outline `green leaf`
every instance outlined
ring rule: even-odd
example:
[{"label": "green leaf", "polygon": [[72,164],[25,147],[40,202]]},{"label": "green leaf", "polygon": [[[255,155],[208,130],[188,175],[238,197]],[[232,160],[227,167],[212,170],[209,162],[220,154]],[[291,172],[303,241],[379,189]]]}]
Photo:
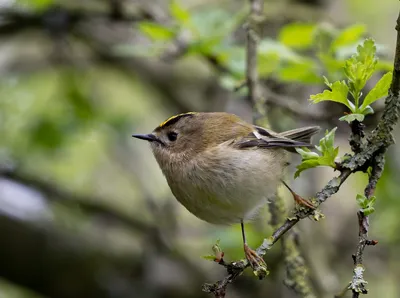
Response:
[{"label": "green leaf", "polygon": [[65,133],[62,128],[60,124],[53,120],[47,119],[41,119],[35,123],[30,129],[29,136],[31,140],[31,143],[41,148],[42,149],[51,151],[55,150],[60,147],[63,143],[65,139]]},{"label": "green leaf", "polygon": [[329,132],[327,130],[325,136],[320,140],[319,145],[315,148],[322,154],[320,155],[305,148],[296,148],[296,151],[302,156],[302,160],[301,164],[296,167],[297,169],[294,176],[295,178],[299,177],[300,173],[307,169],[308,169],[320,166],[328,166],[334,168],[336,167],[335,160],[339,152],[339,147],[334,148],[334,142],[335,132],[337,128],[336,127]]},{"label": "green leaf", "polygon": [[17,3],[23,5],[25,5],[37,10],[42,10],[47,8],[54,4],[54,0],[18,0]]},{"label": "green leaf", "polygon": [[313,159],[311,160],[306,160],[301,163],[301,164],[296,167],[297,169],[297,170],[294,175],[294,178],[296,178],[300,176],[300,173],[304,171],[305,170],[319,166],[320,164],[318,159]]},{"label": "green leaf", "polygon": [[317,54],[318,58],[321,62],[329,75],[329,77],[337,79],[339,79],[343,77],[343,71],[344,61],[340,60],[328,53],[322,52]]},{"label": "green leaf", "polygon": [[258,52],[261,54],[277,54],[282,61],[293,61],[294,63],[298,62],[302,60],[302,57],[285,45],[279,42],[269,38],[264,38],[260,43],[258,48]]},{"label": "green leaf", "polygon": [[201,257],[203,258],[203,259],[211,261],[215,261],[216,258],[215,255],[205,255]]},{"label": "green leaf", "polygon": [[213,53],[216,48],[221,42],[222,41],[220,37],[211,37],[209,38],[199,39],[191,43],[188,47],[187,52],[191,54],[209,54],[213,55]]},{"label": "green leaf", "polygon": [[236,46],[232,46],[227,49],[225,49],[225,51],[219,53],[220,55],[224,57],[224,61],[221,61],[226,64],[230,71],[234,74],[236,78],[241,80],[244,79],[245,75],[246,67],[246,61],[245,48]]},{"label": "green leaf", "polygon": [[345,29],[336,37],[332,43],[331,47],[335,50],[339,47],[350,45],[355,43],[361,39],[363,35],[366,31],[366,26],[362,24],[356,24]]},{"label": "green leaf", "polygon": [[276,53],[264,53],[258,55],[258,67],[257,65],[259,75],[262,77],[265,77],[273,73],[279,69],[280,63],[280,59],[278,54]]},{"label": "green leaf", "polygon": [[330,82],[325,82],[330,84],[331,91],[329,90],[324,90],[324,92],[315,95],[311,95],[309,100],[311,100],[314,104],[323,101],[332,101],[344,104],[345,105],[351,110],[352,110],[352,108],[347,98],[348,93],[349,89],[345,81],[337,81],[332,84],[328,83]]},{"label": "green leaf", "polygon": [[176,0],[172,0],[170,3],[169,8],[171,15],[178,21],[182,24],[186,24],[188,23],[190,19],[190,15],[189,11],[183,8]]},{"label": "green leaf", "polygon": [[334,149],[333,147],[334,143],[335,133],[337,129],[337,126],[330,131],[326,131],[325,135],[319,142],[319,146],[316,147],[320,152],[325,153],[332,153]]},{"label": "green leaf", "polygon": [[222,251],[222,250],[220,246],[220,239],[217,239],[216,242],[212,247],[213,252],[216,254]]},{"label": "green leaf", "polygon": [[368,208],[364,208],[361,210],[364,214],[365,215],[367,216],[371,214],[375,211],[374,207],[366,207]]},{"label": "green leaf", "polygon": [[318,68],[315,62],[316,61],[303,59],[304,60],[294,62],[292,61],[289,62],[279,70],[278,74],[278,78],[283,81],[290,82],[294,82],[309,83],[313,84],[321,82],[320,74],[319,76],[318,72]]},{"label": "green leaf", "polygon": [[360,108],[361,112],[362,111],[367,108],[366,107],[382,97],[386,96],[388,94],[388,90],[390,86],[392,79],[392,72],[389,72],[384,75],[370,91],[366,96]]},{"label": "green leaf", "polygon": [[221,40],[226,39],[239,25],[244,23],[244,19],[248,14],[247,6],[243,5],[242,9],[240,9],[234,14],[225,9],[219,8],[211,7],[204,9],[194,10],[190,17],[190,23],[195,27],[198,34],[201,39],[206,39],[218,37],[220,41]]},{"label": "green leaf", "polygon": [[297,49],[305,49],[310,47],[313,43],[314,32],[316,27],[316,24],[302,23],[290,23],[282,28],[278,36],[278,40],[283,44],[289,47]]},{"label": "green leaf", "polygon": [[364,120],[365,116],[366,115],[362,114],[361,114],[354,113],[350,114],[343,116],[338,119],[341,121],[347,121],[349,123],[353,122],[355,120],[362,122]]},{"label": "green leaf", "polygon": [[377,71],[392,71],[393,69],[393,61],[384,60],[380,59],[377,63],[376,68]]},{"label": "green leaf", "polygon": [[367,205],[367,198],[365,196],[358,194],[357,193],[356,200],[358,204],[359,204],[360,208],[365,208]]},{"label": "green leaf", "polygon": [[314,152],[313,152],[309,149],[305,147],[306,148],[295,148],[295,149],[301,156],[303,160],[306,160],[318,158],[320,157],[318,153]]},{"label": "green leaf", "polygon": [[165,41],[170,40],[175,36],[175,32],[171,29],[163,26],[156,23],[150,22],[140,22],[138,25],[140,31],[150,37],[151,39],[156,40],[163,40]]},{"label": "green leaf", "polygon": [[362,110],[361,111],[362,114],[365,115],[373,114],[374,112],[374,111],[371,106],[367,105],[369,106],[367,106]]},{"label": "green leaf", "polygon": [[358,98],[360,92],[372,75],[375,69],[377,63],[376,52],[376,48],[375,43],[373,39],[366,39],[363,44],[357,47],[357,53],[347,60],[346,60],[345,64],[344,71],[348,79],[348,84],[351,92],[354,98]]},{"label": "green leaf", "polygon": [[374,196],[373,196],[369,199],[370,203],[369,203],[372,207],[374,205],[376,201],[376,197]]},{"label": "green leaf", "polygon": [[236,88],[237,88],[239,82],[234,76],[228,75],[224,75],[219,77],[219,81],[222,87],[226,88],[228,90],[233,90]]},{"label": "green leaf", "polygon": [[324,83],[327,87],[331,88],[332,86],[332,82],[331,84],[326,76],[323,76]]},{"label": "green leaf", "polygon": [[374,196],[370,197],[369,199],[363,195],[359,194],[357,194],[356,199],[357,202],[360,207],[360,210],[365,214],[363,215],[368,215],[372,214],[375,210],[374,207],[373,207],[376,201],[376,197]]}]

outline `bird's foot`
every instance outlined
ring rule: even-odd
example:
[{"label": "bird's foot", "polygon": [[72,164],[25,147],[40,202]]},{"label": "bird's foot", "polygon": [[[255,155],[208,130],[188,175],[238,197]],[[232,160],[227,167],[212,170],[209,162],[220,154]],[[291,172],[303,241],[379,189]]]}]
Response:
[{"label": "bird's foot", "polygon": [[295,201],[296,204],[300,206],[306,207],[314,210],[316,207],[309,201],[305,199],[293,192],[293,197]]},{"label": "bird's foot", "polygon": [[244,246],[244,250],[246,258],[250,264],[253,270],[253,272],[259,279],[263,279],[265,276],[269,274],[268,270],[267,269],[267,265],[262,257],[261,257],[252,249],[245,243]]},{"label": "bird's foot", "polygon": [[298,206],[301,206],[315,210],[316,208],[311,202],[303,198],[295,192],[282,180],[282,182],[285,186],[291,193],[295,202]]}]

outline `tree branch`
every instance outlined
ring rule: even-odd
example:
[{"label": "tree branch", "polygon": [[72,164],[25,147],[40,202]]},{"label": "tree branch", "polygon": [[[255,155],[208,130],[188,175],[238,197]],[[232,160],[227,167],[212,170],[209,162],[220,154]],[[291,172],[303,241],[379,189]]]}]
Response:
[{"label": "tree branch", "polygon": [[[356,253],[353,257],[354,263],[353,277],[351,282],[348,288],[352,290],[353,294],[353,298],[358,298],[360,293],[364,294],[368,293],[366,286],[367,282],[365,281],[363,276],[365,269],[363,265],[363,254],[364,250],[367,245],[376,245],[378,242],[374,240],[368,240],[369,222],[369,216],[364,214],[364,213],[361,209],[357,212],[359,227],[359,241],[357,246]],[[365,194],[366,198],[370,199],[374,194],[376,187],[377,183],[381,176],[384,168],[385,161],[384,154],[385,150],[384,150],[373,159],[372,166],[371,174],[369,178],[369,182],[365,189]]]},{"label": "tree branch", "polygon": [[0,178],[10,179],[11,180],[24,185],[33,187],[35,189],[45,194],[47,199],[71,206],[71,205],[76,206],[87,212],[101,216],[105,218],[125,225],[133,229],[140,231],[148,229],[149,227],[146,223],[117,211],[98,202],[104,201],[95,197],[87,197],[73,194],[39,178],[27,175],[17,170],[8,170],[0,167]]},{"label": "tree branch", "polygon": [[[51,31],[56,30],[67,31],[72,29],[76,25],[81,22],[99,19],[112,19],[113,21],[134,22],[148,20],[152,20],[152,16],[144,11],[138,11],[136,15],[132,15],[118,14],[116,7],[117,1],[110,0],[110,4],[111,9],[110,13],[86,11],[82,11],[59,6],[51,6],[47,9],[41,12],[32,12],[15,9],[5,9],[0,12],[0,17],[2,18],[2,22],[0,25],[0,36],[9,36],[24,31],[35,29],[43,29]],[[111,3],[115,2],[114,7]]]},{"label": "tree branch", "polygon": [[[248,96],[256,110],[258,112],[257,106],[259,106],[261,101],[262,96],[259,84],[258,77],[257,50],[258,44],[260,40],[260,27],[256,20],[261,18],[263,11],[264,0],[250,0],[251,11],[248,19],[247,26],[247,33],[246,38],[247,42],[246,51],[246,76],[248,91]],[[256,115],[255,119],[259,118]]]}]

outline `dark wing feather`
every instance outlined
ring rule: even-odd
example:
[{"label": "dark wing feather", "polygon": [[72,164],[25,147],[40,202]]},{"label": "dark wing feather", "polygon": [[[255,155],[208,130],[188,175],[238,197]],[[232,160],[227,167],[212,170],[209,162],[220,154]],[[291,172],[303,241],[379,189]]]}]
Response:
[{"label": "dark wing feather", "polygon": [[280,133],[279,135],[283,137],[298,141],[309,143],[311,142],[311,137],[320,131],[320,127],[316,126],[312,126],[310,127],[304,127],[291,130]]},{"label": "dark wing feather", "polygon": [[235,141],[234,146],[239,149],[260,148],[286,148],[291,151],[290,148],[299,147],[315,147],[309,143],[311,136],[319,131],[319,127],[309,127],[297,129],[289,131],[279,134],[268,130],[261,127],[255,126],[256,130],[245,137]]}]

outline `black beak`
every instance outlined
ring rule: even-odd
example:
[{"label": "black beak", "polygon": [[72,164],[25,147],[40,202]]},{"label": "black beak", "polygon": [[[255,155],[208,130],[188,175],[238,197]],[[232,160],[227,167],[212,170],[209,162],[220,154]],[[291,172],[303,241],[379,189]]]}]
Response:
[{"label": "black beak", "polygon": [[157,139],[158,138],[154,135],[152,134],[135,134],[131,136],[133,137],[144,140],[149,141],[156,141]]},{"label": "black beak", "polygon": [[151,142],[158,142],[162,144],[164,143],[153,134],[135,134],[131,136],[133,137],[144,140]]}]

